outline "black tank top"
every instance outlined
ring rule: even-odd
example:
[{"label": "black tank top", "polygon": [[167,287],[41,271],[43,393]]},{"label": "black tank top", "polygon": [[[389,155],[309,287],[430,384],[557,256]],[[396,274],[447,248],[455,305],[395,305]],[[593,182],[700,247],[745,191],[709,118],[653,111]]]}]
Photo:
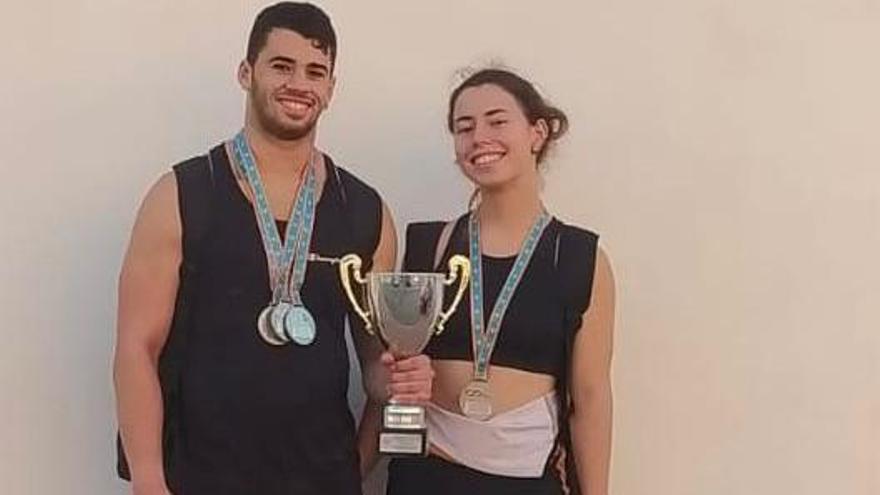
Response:
[{"label": "black tank top", "polygon": [[[180,189],[181,202],[210,202],[210,227],[206,231],[190,308],[191,315],[184,327],[186,348],[181,365],[178,480],[181,495],[222,494],[361,494],[355,439],[355,424],[347,403],[349,360],[344,333],[348,304],[343,294],[335,266],[319,262],[309,262],[302,297],[317,322],[317,337],[311,345],[270,346],[261,340],[256,331],[257,316],[270,300],[267,265],[252,206],[238,187],[222,146],[212,150],[213,187]],[[355,251],[369,261],[378,242],[378,229],[368,242],[358,244],[349,227],[355,222],[379,226],[374,216],[381,215],[381,202],[377,193],[342,169],[335,168],[328,156],[328,177],[317,207],[311,251],[331,258]],[[345,199],[359,196],[359,208],[351,208]],[[184,238],[198,227],[183,223]]]},{"label": "black tank top", "polygon": [[[594,233],[565,224],[554,218],[543,232],[528,266],[505,314],[490,364],[560,377],[566,367],[568,346],[573,332],[579,328],[580,316],[588,307],[598,238]],[[437,222],[410,225],[408,230],[404,269],[408,271],[444,271],[452,254],[468,255],[467,215],[456,222],[437,270],[433,265],[440,231],[446,224]],[[435,359],[452,359],[473,361],[469,291],[446,325],[446,332],[432,338],[425,352]],[[500,258],[483,255],[484,314],[489,315],[515,260],[515,256]],[[574,239],[577,252],[564,258],[564,266],[560,266],[560,251],[564,239]],[[452,296],[455,288],[449,288],[446,295],[447,302]],[[571,242],[565,241],[565,245],[570,248]],[[573,325],[572,317],[578,321]]]}]

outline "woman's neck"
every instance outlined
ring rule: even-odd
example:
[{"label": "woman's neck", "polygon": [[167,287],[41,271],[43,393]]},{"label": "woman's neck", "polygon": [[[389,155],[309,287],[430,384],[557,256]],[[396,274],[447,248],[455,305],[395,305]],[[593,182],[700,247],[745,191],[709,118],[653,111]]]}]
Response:
[{"label": "woman's neck", "polygon": [[508,254],[512,251],[518,251],[520,245],[540,213],[544,209],[539,192],[539,185],[537,180],[528,180],[498,188],[483,190],[478,210],[482,242],[487,252]]}]

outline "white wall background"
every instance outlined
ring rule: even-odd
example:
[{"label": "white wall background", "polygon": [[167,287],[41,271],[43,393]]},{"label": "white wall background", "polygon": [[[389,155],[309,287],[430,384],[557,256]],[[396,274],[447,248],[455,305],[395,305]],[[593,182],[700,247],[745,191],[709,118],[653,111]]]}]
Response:
[{"label": "white wall background", "polygon": [[[615,368],[616,410],[613,493],[631,495],[875,495],[880,493],[880,159],[877,136],[880,125],[880,2],[874,0],[464,1],[419,1],[324,2],[341,36],[338,97],[322,125],[321,145],[383,191],[399,221],[449,216],[462,210],[469,191],[451,164],[451,147],[442,125],[446,99],[459,66],[499,58],[540,82],[552,100],[568,111],[574,126],[549,166],[547,201],[558,215],[600,231],[617,267],[620,302]],[[112,473],[113,408],[110,375],[116,275],[135,210],[147,186],[172,164],[230,135],[241,123],[242,97],[232,77],[259,2],[54,0],[38,3],[5,1],[0,9],[0,81],[2,342],[0,360],[0,494],[125,494]]]}]

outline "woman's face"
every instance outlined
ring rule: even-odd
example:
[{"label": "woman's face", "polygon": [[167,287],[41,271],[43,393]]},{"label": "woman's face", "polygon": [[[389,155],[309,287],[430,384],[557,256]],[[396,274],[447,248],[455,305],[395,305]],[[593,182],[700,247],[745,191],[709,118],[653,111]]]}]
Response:
[{"label": "woman's face", "polygon": [[515,97],[499,86],[492,84],[485,84],[464,89],[459,95],[453,106],[453,129],[456,160],[465,175],[480,188],[491,188],[501,186],[527,174],[536,174],[536,150],[542,146],[547,137],[547,124],[541,119],[535,124],[530,124]]}]

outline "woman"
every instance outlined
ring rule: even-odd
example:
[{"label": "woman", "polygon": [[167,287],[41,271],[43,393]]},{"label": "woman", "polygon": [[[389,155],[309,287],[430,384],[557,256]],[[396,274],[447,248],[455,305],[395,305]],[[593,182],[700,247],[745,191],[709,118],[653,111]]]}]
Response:
[{"label": "woman", "polygon": [[611,429],[611,392],[609,374],[614,313],[614,282],[609,262],[592,232],[562,223],[548,214],[540,198],[541,180],[539,167],[552,144],[567,131],[567,116],[544,101],[532,84],[508,70],[486,69],[471,75],[451,94],[447,126],[454,137],[456,162],[476,188],[471,211],[451,223],[434,222],[409,225],[404,271],[443,271],[452,254],[470,256],[473,274],[468,294],[441,334],[432,339],[426,352],[432,356],[435,375],[432,403],[428,407],[430,456],[417,459],[395,459],[390,466],[388,495],[468,493],[607,495]]}]

